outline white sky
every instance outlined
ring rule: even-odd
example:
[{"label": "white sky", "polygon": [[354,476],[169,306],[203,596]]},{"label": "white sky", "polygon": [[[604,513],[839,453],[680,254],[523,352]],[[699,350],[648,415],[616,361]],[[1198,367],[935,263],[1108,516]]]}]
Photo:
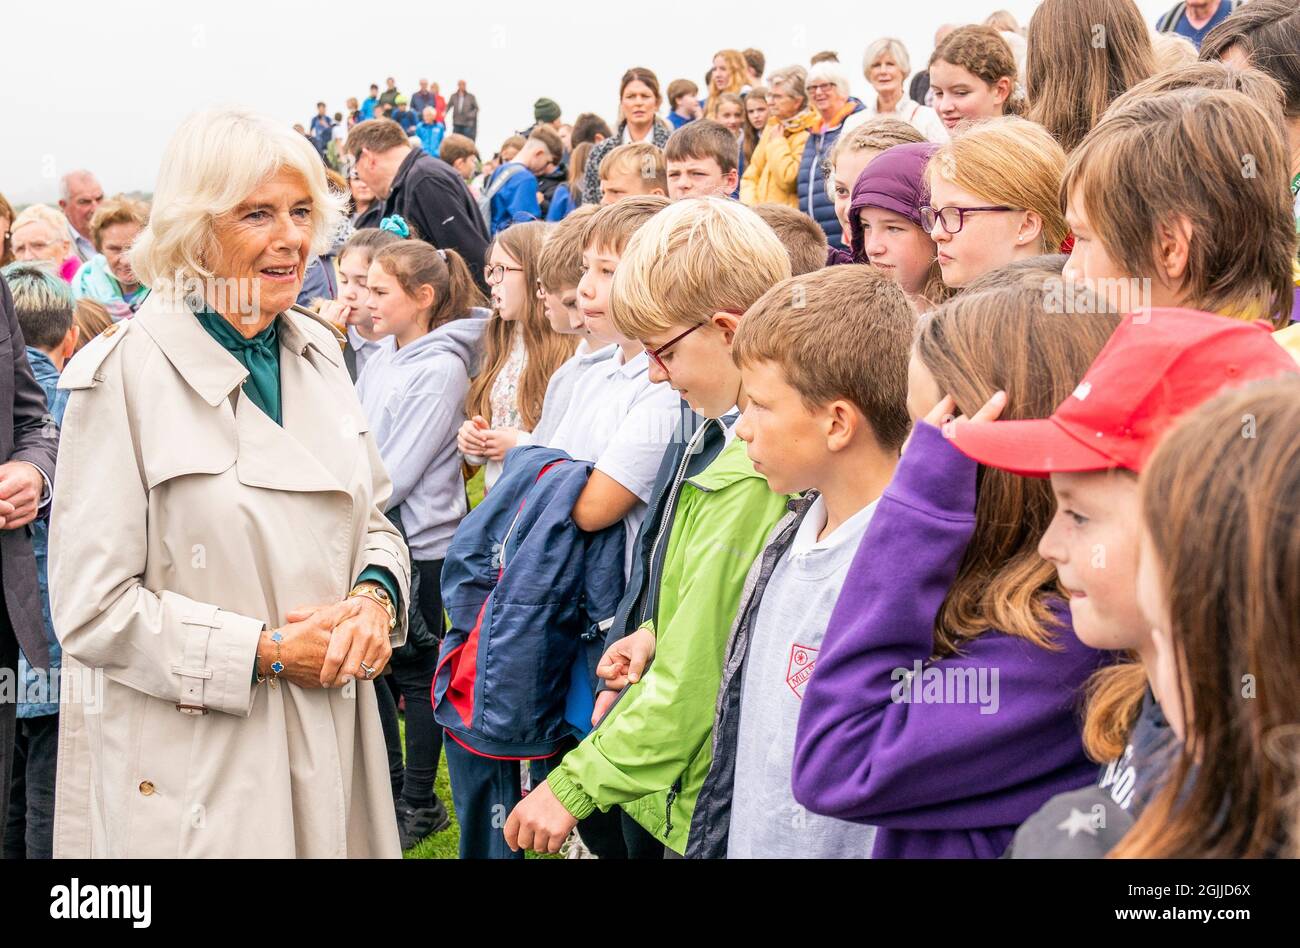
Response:
[{"label": "white sky", "polygon": [[[761,48],[770,69],[794,62],[805,64],[818,49],[836,49],[854,79],[854,94],[866,95],[859,61],[867,42],[894,34],[907,44],[917,71],[932,51],[934,29],[943,22],[974,22],[1003,7],[1026,24],[1038,0],[839,0],[806,4],[797,0],[748,0],[744,3],[668,0],[656,4],[583,0],[460,2],[393,0],[319,0],[315,2],[146,0],[12,0],[4,5],[3,47],[0,51],[0,108],[5,131],[0,149],[0,189],[14,204],[57,200],[58,177],[83,165],[96,172],[108,194],[124,190],[151,191],[162,149],[182,117],[205,106],[242,105],[306,126],[318,100],[341,112],[346,96],[364,97],[369,84],[393,75],[408,96],[422,76],[439,82],[446,96],[463,77],[480,102],[479,145],[487,158],[511,132],[531,124],[531,103],[541,95],[557,100],[569,122],[581,111],[595,111],[614,124],[619,76],[632,64],[655,70],[663,87],[680,76],[701,84],[714,52],[725,46]],[[1136,0],[1147,22],[1153,22],[1174,0]]]}]

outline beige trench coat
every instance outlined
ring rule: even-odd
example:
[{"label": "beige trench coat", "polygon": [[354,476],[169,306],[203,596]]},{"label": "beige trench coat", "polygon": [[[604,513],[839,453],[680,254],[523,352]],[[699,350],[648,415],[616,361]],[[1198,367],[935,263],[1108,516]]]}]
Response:
[{"label": "beige trench coat", "polygon": [[[61,440],[49,548],[51,602],[66,668],[102,670],[100,702],[65,703],[61,710],[54,846],[55,857],[400,857],[387,759],[372,681],[326,691],[252,681],[262,623],[276,627],[294,607],[339,601],[367,565],[389,569],[409,602],[410,555],[382,511],[391,487],[345,368],[334,331],[309,315],[291,311],[279,317],[283,428],[277,425],[239,391],[247,371],[211,337],[184,305],[154,295],[134,317],[94,340],[67,365],[59,384],[70,391]],[[392,644],[406,639],[403,615]],[[181,711],[177,705],[205,706],[207,713]]]}]

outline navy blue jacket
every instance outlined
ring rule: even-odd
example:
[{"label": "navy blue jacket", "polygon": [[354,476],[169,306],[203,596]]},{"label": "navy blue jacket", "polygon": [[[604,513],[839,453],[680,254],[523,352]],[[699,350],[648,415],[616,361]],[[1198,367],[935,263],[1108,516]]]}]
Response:
[{"label": "navy blue jacket", "polygon": [[[803,150],[797,184],[798,208],[817,222],[826,235],[830,248],[841,247],[842,228],[835,213],[834,202],[827,192],[823,166],[840,134],[843,126],[842,122],[833,128],[811,133]],[[857,106],[851,114],[861,111],[864,107],[860,101],[850,98]]]},{"label": "navy blue jacket", "polygon": [[624,528],[621,522],[596,533],[584,533],[572,522],[572,508],[587,482],[594,464],[574,461],[561,451],[530,444],[510,451],[504,472],[487,496],[461,523],[446,554],[441,580],[442,597],[452,625],[442,644],[433,690],[435,720],[459,743],[479,755],[503,758],[533,758],[554,755],[563,740],[587,729],[565,719],[572,688],[585,688],[588,707],[598,685],[595,668],[603,650],[602,628],[609,626],[623,592]]}]

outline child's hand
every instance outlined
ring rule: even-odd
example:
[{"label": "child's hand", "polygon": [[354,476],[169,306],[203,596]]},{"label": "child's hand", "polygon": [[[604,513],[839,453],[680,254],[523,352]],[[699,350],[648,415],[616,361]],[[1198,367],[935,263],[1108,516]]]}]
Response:
[{"label": "child's hand", "polygon": [[517,445],[520,430],[512,428],[503,428],[501,429],[491,429],[480,433],[480,439],[483,445],[482,455],[496,461],[502,461],[506,453]]},{"label": "child's hand", "polygon": [[505,841],[512,850],[529,849],[541,853],[556,853],[578,822],[557,799],[545,780],[532,790],[512,811],[504,828]]},{"label": "child's hand", "polygon": [[647,665],[653,659],[656,649],[656,637],[650,629],[642,627],[611,645],[598,664],[596,674],[606,682],[606,687],[616,694],[629,684],[639,681]]},{"label": "child's hand", "polygon": [[953,397],[946,394],[926,415],[923,420],[927,424],[942,429],[944,425],[953,420],[955,416],[956,406]]},{"label": "child's hand", "polygon": [[475,424],[475,420],[466,420],[457,432],[457,447],[461,454],[471,457],[481,457],[485,449],[481,435],[481,429]]},{"label": "child's hand", "polygon": [[591,721],[592,726],[596,727],[609,711],[621,693],[621,691],[600,691],[596,696]]},{"label": "child's hand", "polygon": [[1008,399],[1006,392],[999,390],[993,394],[990,398],[973,416],[968,419],[964,416],[960,416],[955,420],[959,423],[983,423],[997,420],[1006,406]]},{"label": "child's hand", "polygon": [[346,333],[351,309],[350,305],[338,300],[326,300],[322,304],[318,315],[332,324],[341,332]]}]

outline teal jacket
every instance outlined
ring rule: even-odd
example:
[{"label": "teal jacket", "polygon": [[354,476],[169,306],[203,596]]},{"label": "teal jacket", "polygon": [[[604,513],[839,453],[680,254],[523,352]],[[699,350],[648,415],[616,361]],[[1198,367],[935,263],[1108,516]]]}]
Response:
[{"label": "teal jacket", "polygon": [[559,801],[578,819],[616,805],[676,852],[684,852],[695,803],[711,762],[712,729],[725,647],[747,573],[776,522],[785,514],[788,497],[773,492],[748,459],[744,442],[735,438],[703,472],[683,482],[662,567],[656,624],[657,646],[653,664],[639,682],[630,685],[600,724],[547,778]]}]

